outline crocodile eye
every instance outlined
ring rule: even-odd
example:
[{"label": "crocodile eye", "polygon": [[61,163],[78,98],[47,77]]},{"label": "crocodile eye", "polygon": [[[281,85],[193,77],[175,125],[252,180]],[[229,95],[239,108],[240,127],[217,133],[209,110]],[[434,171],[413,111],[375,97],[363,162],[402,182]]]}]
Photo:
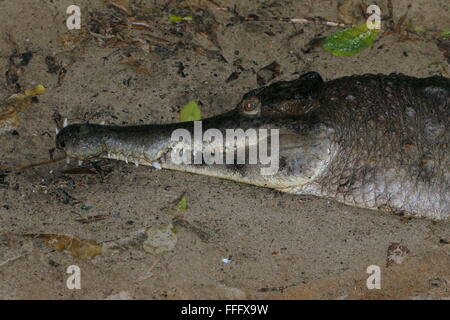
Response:
[{"label": "crocodile eye", "polygon": [[242,112],[247,115],[259,115],[261,110],[261,104],[258,98],[254,97],[251,97],[243,100],[241,107],[242,107]]},{"label": "crocodile eye", "polygon": [[249,102],[244,105],[244,109],[246,112],[250,112],[254,110],[256,108],[256,104],[252,102]]}]

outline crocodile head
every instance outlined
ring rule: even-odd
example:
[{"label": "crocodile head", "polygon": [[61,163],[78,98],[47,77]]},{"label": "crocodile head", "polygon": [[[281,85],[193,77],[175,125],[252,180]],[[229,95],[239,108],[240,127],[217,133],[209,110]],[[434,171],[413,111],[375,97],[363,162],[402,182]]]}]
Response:
[{"label": "crocodile head", "polygon": [[81,124],[69,125],[58,134],[56,140],[57,147],[63,149],[68,156],[83,160],[91,158],[109,158],[130,161],[135,163],[219,177],[279,189],[295,187],[312,181],[325,167],[331,156],[331,141],[332,129],[312,115],[314,110],[320,107],[318,98],[323,81],[319,74],[312,72],[303,75],[296,80],[280,82],[248,92],[234,109],[221,115],[198,121],[156,125],[126,126],[105,126],[90,124]]}]

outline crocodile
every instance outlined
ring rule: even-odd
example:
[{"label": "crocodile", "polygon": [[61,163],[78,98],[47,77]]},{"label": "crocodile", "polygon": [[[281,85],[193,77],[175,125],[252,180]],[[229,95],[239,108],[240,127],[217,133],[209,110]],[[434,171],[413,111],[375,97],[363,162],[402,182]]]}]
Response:
[{"label": "crocodile", "polygon": [[[281,81],[247,92],[233,110],[202,120],[175,123],[121,126],[84,123],[67,125],[56,135],[56,146],[64,151],[68,157],[84,160],[103,158],[123,160],[154,167],[181,171],[227,179],[296,194],[331,198],[351,206],[388,211],[398,214],[439,220],[450,218],[450,133],[450,79],[438,76],[419,78],[398,74],[369,74],[348,76],[326,81],[317,72],[308,72],[291,81]],[[248,156],[255,146],[267,146],[267,153],[272,155],[277,167],[271,174],[262,174],[262,169],[267,168],[267,161],[244,162],[236,156],[241,151]],[[174,139],[173,134],[178,130],[195,135],[199,124],[204,133],[209,131],[218,134],[213,138],[205,138],[197,145],[188,139]],[[246,134],[232,137],[233,145],[225,143],[216,138],[240,130]],[[231,161],[204,161],[207,155]],[[181,161],[173,155],[192,154]],[[221,156],[221,152],[236,155],[228,159]]]}]

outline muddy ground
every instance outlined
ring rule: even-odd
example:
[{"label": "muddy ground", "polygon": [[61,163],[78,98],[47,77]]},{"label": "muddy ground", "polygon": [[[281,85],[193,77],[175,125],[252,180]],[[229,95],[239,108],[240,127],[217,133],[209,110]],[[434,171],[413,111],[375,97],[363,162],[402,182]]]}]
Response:
[{"label": "muddy ground", "polygon": [[[92,174],[80,174],[74,161],[69,165],[61,162],[20,171],[3,171],[0,176],[0,299],[170,299],[201,298],[252,299],[256,298],[309,299],[450,298],[450,222],[411,219],[391,214],[349,207],[330,200],[284,194],[267,189],[183,173],[139,167],[115,161],[103,161],[95,168],[84,165]],[[127,7],[119,0],[114,7],[103,1],[69,0],[0,0],[1,39],[0,44],[0,99],[42,83],[48,90],[20,115],[20,124],[14,131],[0,134],[0,166],[17,166],[49,159],[49,150],[54,149],[55,117],[68,118],[70,122],[103,122],[114,124],[158,123],[178,121],[180,108],[190,100],[198,100],[204,117],[230,110],[247,90],[258,87],[256,72],[275,61],[280,65],[280,74],[272,81],[292,79],[302,72],[317,71],[326,79],[355,74],[399,72],[414,76],[449,75],[448,61],[437,45],[439,32],[450,29],[450,3],[445,0],[393,0],[393,18],[389,18],[388,1],[375,1],[382,9],[384,34],[371,48],[350,57],[336,57],[310,42],[340,29],[318,23],[300,24],[272,21],[242,21],[237,16],[255,15],[265,20],[278,16],[295,18],[314,17],[343,22],[336,1],[220,1],[221,6],[235,7],[235,12],[220,9],[213,2],[201,0],[173,1],[134,1]],[[177,244],[173,250],[162,254],[147,253],[140,243],[84,260],[59,251],[35,237],[40,234],[58,234],[93,240],[102,245],[126,238],[142,229],[170,223],[176,227]],[[66,9],[71,3],[81,7],[81,30],[68,32],[66,25]],[[369,290],[366,286],[368,265],[378,265],[381,269],[381,290]],[[81,290],[68,290],[66,268],[75,264],[81,269]],[[174,213],[166,209],[184,193],[187,200],[187,210]],[[192,16],[194,21],[169,22],[169,15]],[[359,9],[359,1],[354,1],[353,17],[360,22],[365,21]],[[132,19],[145,29],[127,29],[126,22]],[[388,256],[401,255],[392,261]]]}]

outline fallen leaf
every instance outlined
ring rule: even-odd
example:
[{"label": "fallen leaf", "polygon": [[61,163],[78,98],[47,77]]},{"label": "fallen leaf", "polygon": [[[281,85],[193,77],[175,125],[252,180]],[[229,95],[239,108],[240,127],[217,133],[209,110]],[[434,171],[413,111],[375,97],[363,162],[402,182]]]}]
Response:
[{"label": "fallen leaf", "polygon": [[39,237],[45,241],[46,245],[58,251],[64,252],[69,255],[77,258],[82,259],[92,258],[101,254],[102,252],[102,246],[98,244],[95,240],[88,240],[82,239],[75,237],[66,235],[52,234],[40,234]]},{"label": "fallen leaf", "polygon": [[15,130],[19,125],[19,120],[17,116],[17,112],[14,110],[9,110],[0,114],[0,133],[9,132]]},{"label": "fallen leaf", "polygon": [[174,215],[178,213],[179,211],[183,211],[187,209],[187,199],[185,195],[183,195],[177,199],[169,204],[168,206],[163,208],[162,210],[167,213],[170,214]]},{"label": "fallen leaf", "polygon": [[179,210],[183,210],[183,211],[187,209],[187,199],[185,195],[183,195],[179,201],[177,205],[177,207]]},{"label": "fallen leaf", "polygon": [[260,87],[265,85],[272,80],[280,75],[280,72],[281,66],[275,61],[270,64],[264,67],[257,72],[257,83]]},{"label": "fallen leaf", "polygon": [[140,59],[131,56],[129,57],[123,58],[123,59],[118,62],[122,64],[135,65],[140,65],[141,61]]},{"label": "fallen leaf", "polygon": [[18,112],[24,112],[29,105],[33,102],[33,97],[41,94],[45,93],[45,87],[42,85],[37,85],[34,89],[26,90],[22,93],[12,95],[8,98],[0,103],[0,133],[7,132],[14,130],[19,126]]},{"label": "fallen leaf", "polygon": [[138,73],[144,74],[146,75],[150,74],[149,70],[144,66],[140,65],[138,66],[137,66],[135,71]]},{"label": "fallen leaf", "polygon": [[42,85],[37,85],[35,88],[26,90],[24,92],[26,96],[31,96],[44,94],[45,92],[45,87]]},{"label": "fallen leaf", "polygon": [[368,29],[365,23],[355,27],[349,28],[333,33],[326,37],[323,47],[325,50],[330,51],[333,55],[338,56],[343,56],[355,54],[371,46],[377,37],[379,30],[372,30]]},{"label": "fallen leaf", "polygon": [[182,17],[174,15],[170,15],[169,18],[169,19],[171,22],[188,21],[192,21],[192,16],[188,16]]},{"label": "fallen leaf", "polygon": [[193,100],[189,102],[181,109],[180,114],[180,122],[201,120],[201,110],[196,101]]},{"label": "fallen leaf", "polygon": [[238,79],[240,75],[240,72],[235,72],[231,73],[229,77],[224,81],[227,83],[229,83],[230,82]]}]

